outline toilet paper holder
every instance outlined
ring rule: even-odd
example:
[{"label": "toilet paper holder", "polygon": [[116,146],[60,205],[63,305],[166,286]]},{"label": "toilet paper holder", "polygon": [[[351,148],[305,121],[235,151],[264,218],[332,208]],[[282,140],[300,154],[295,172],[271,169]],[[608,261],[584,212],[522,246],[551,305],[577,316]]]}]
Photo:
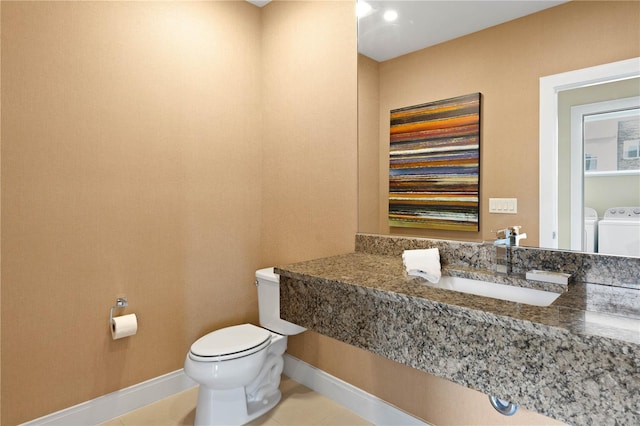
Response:
[{"label": "toilet paper holder", "polygon": [[109,320],[109,324],[111,324],[113,320],[113,310],[119,308],[123,308],[128,306],[128,300],[125,296],[121,298],[117,298],[116,303],[116,305],[115,305],[110,308]]}]

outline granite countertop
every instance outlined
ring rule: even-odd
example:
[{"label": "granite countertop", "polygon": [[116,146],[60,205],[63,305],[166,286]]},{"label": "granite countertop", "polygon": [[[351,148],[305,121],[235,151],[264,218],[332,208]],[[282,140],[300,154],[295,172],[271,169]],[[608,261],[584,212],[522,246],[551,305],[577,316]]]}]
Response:
[{"label": "granite countertop", "polygon": [[[280,274],[280,309],[282,318],[346,343],[489,395],[493,395],[573,425],[599,425],[640,424],[640,259],[566,252],[520,247],[513,251],[513,269],[518,273],[507,276],[494,274],[495,248],[489,244],[425,239],[419,238],[357,234],[355,252],[278,267],[275,271]],[[431,287],[421,278],[407,276],[402,261],[402,251],[438,247],[443,274],[556,292],[560,294],[549,307],[534,306]],[[567,286],[550,285],[525,279],[524,272],[534,269],[571,273],[575,280]]]},{"label": "granite countertop", "polygon": [[[549,306],[542,307],[495,299],[426,286],[424,279],[405,275],[401,257],[356,252],[303,262],[275,268],[277,273],[293,279],[311,280],[319,284],[332,282],[356,286],[381,296],[393,294],[411,298],[413,302],[427,304],[437,308],[446,307],[448,311],[477,321],[515,328],[520,327],[551,335],[554,330],[562,333],[569,332],[577,335],[594,336],[640,345],[640,289],[577,282],[569,284],[565,292],[562,287],[541,289],[563,293]],[[442,275],[451,275],[532,288],[540,288],[541,283],[527,280],[522,276],[511,276],[498,275],[490,271],[470,268],[445,268]]]}]

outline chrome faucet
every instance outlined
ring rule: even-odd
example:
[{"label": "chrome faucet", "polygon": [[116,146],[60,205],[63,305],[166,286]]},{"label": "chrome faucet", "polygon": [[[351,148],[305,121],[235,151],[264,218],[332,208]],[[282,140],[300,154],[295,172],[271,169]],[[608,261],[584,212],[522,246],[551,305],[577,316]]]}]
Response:
[{"label": "chrome faucet", "polygon": [[496,250],[496,272],[502,274],[508,274],[512,273],[512,246],[518,246],[520,240],[526,238],[526,233],[520,233],[521,226],[513,226],[497,231],[497,239],[494,243]]}]

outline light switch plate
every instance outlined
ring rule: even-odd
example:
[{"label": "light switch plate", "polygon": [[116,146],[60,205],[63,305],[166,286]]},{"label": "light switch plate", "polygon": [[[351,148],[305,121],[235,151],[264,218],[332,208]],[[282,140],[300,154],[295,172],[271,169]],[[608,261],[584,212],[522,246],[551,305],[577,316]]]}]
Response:
[{"label": "light switch plate", "polygon": [[517,214],[517,198],[489,198],[489,213]]}]

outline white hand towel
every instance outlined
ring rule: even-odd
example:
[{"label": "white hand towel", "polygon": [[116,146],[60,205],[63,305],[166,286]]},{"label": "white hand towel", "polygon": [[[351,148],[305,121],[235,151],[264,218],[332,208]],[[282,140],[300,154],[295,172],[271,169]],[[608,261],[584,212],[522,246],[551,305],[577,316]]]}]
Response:
[{"label": "white hand towel", "polygon": [[407,274],[411,276],[418,276],[424,278],[433,283],[437,283],[441,276],[441,269],[439,252],[438,248],[430,248],[432,249],[409,250],[405,250],[402,255],[403,261]]}]

